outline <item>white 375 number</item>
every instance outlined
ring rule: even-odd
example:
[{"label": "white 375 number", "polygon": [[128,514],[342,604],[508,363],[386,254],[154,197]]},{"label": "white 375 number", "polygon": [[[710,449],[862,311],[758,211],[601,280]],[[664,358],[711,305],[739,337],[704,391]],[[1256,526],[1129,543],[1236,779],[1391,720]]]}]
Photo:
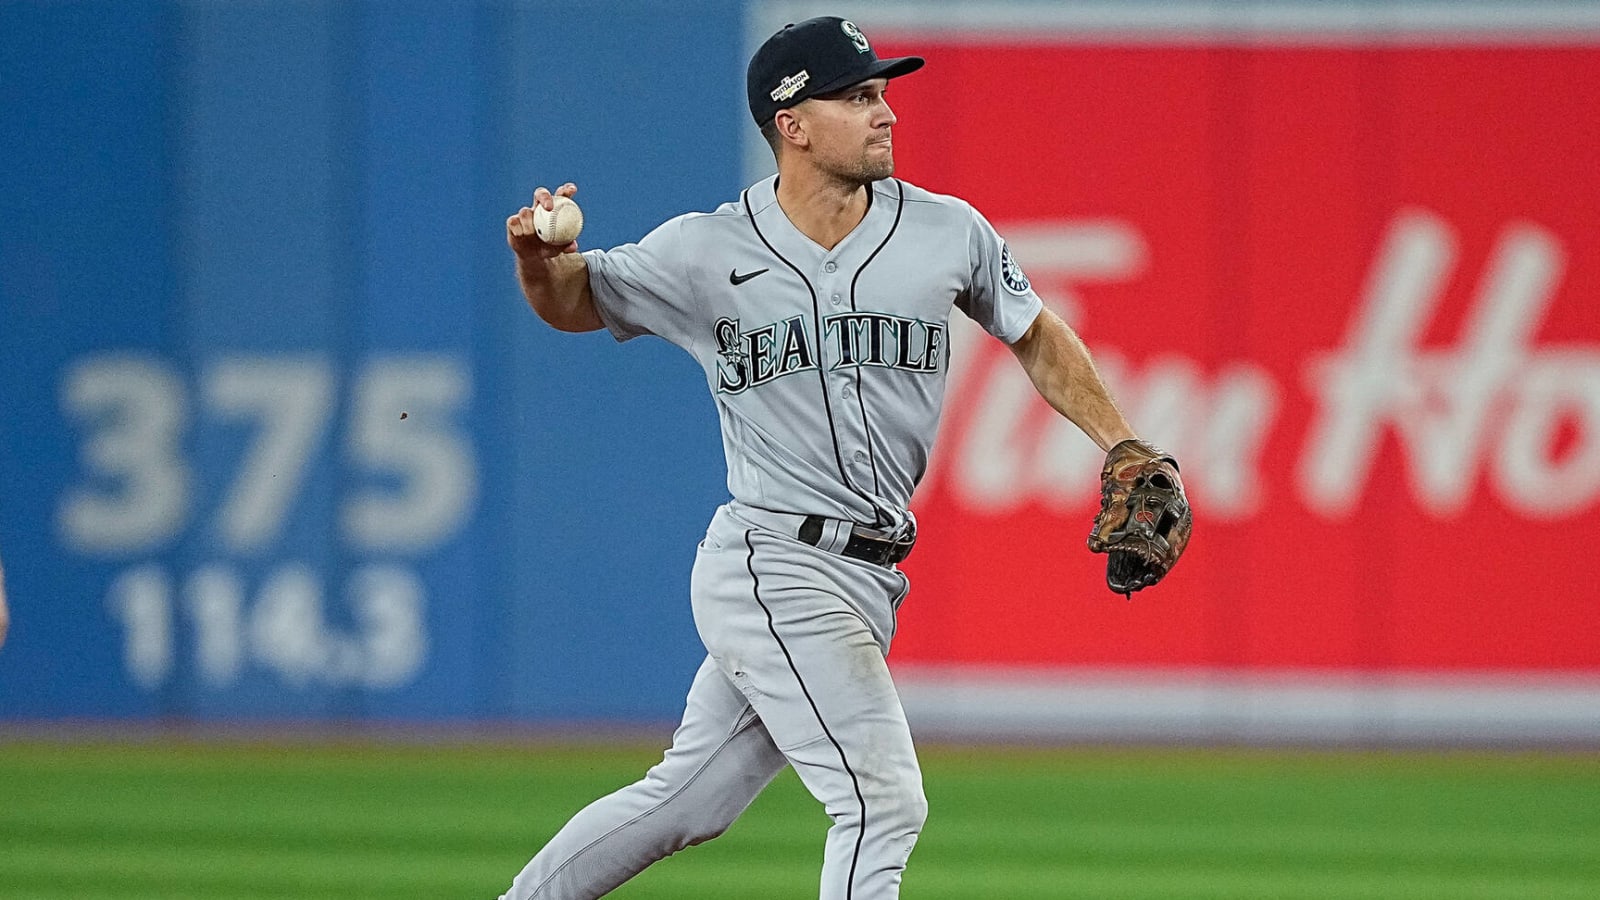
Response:
[{"label": "white 375 number", "polygon": [[[69,548],[83,555],[117,557],[160,550],[183,531],[194,513],[196,476],[182,449],[192,417],[214,424],[244,424],[252,428],[250,442],[222,492],[216,512],[217,533],[226,550],[243,554],[269,547],[280,534],[338,409],[335,372],[325,358],[312,355],[234,356],[215,361],[198,372],[199,414],[193,415],[183,380],[162,360],[144,356],[112,355],[87,358],[68,371],[62,389],[62,411],[84,431],[80,460],[84,477],[63,494],[58,510],[58,529]],[[420,355],[375,357],[357,374],[351,394],[345,454],[356,470],[372,477],[342,498],[339,518],[344,542],[357,550],[408,553],[422,552],[455,535],[469,515],[477,493],[477,475],[471,445],[455,420],[470,399],[470,379],[464,362],[451,356]]]}]

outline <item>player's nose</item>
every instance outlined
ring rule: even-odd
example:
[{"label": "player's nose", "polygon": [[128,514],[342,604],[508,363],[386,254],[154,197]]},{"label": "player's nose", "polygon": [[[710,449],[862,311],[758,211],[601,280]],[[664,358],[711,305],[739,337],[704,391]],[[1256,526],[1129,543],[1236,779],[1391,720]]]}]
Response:
[{"label": "player's nose", "polygon": [[886,97],[879,95],[874,106],[874,114],[871,119],[873,127],[893,126],[897,121],[897,117],[888,103]]}]

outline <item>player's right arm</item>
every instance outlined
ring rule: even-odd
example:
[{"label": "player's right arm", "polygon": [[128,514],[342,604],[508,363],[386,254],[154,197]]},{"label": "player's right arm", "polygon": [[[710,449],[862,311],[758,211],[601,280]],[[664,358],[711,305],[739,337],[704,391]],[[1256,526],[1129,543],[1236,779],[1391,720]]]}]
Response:
[{"label": "player's right arm", "polygon": [[[533,223],[533,206],[527,206],[509,218],[506,224],[508,244],[516,256],[518,280],[529,304],[542,319],[556,329],[569,332],[584,332],[602,329],[604,325],[596,309],[589,283],[588,267],[583,256],[577,252],[576,241],[560,246],[546,243],[538,238]],[[534,192],[533,203],[549,210],[553,205],[552,194],[541,186]],[[576,186],[569,183],[558,188],[556,194],[569,197],[576,193]]]}]

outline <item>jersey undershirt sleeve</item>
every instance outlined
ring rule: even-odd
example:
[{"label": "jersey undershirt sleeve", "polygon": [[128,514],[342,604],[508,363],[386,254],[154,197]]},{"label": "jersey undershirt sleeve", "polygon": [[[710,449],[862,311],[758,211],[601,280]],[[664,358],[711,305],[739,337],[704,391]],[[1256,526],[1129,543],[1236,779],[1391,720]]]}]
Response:
[{"label": "jersey undershirt sleeve", "polygon": [[589,282],[597,314],[617,341],[625,341],[641,335],[652,334],[684,347],[689,336],[689,319],[694,303],[693,288],[686,274],[686,261],[683,251],[682,216],[667,221],[635,243],[621,245],[610,250],[590,250],[583,253],[588,268]]},{"label": "jersey undershirt sleeve", "polygon": [[972,280],[968,291],[958,298],[957,306],[990,334],[1010,345],[1022,337],[1043,308],[1043,304],[1000,236],[989,222],[973,208],[967,207],[971,218],[969,230],[969,252],[972,264]]}]

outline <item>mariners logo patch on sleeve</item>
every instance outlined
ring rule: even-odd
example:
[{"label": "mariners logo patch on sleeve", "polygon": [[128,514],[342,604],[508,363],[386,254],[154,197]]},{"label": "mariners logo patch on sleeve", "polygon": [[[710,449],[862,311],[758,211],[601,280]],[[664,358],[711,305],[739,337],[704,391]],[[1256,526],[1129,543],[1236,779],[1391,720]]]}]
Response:
[{"label": "mariners logo patch on sleeve", "polygon": [[1025,295],[1031,288],[1031,284],[1011,254],[1008,245],[1002,242],[1001,272],[1002,280],[1007,290],[1016,295]]}]

